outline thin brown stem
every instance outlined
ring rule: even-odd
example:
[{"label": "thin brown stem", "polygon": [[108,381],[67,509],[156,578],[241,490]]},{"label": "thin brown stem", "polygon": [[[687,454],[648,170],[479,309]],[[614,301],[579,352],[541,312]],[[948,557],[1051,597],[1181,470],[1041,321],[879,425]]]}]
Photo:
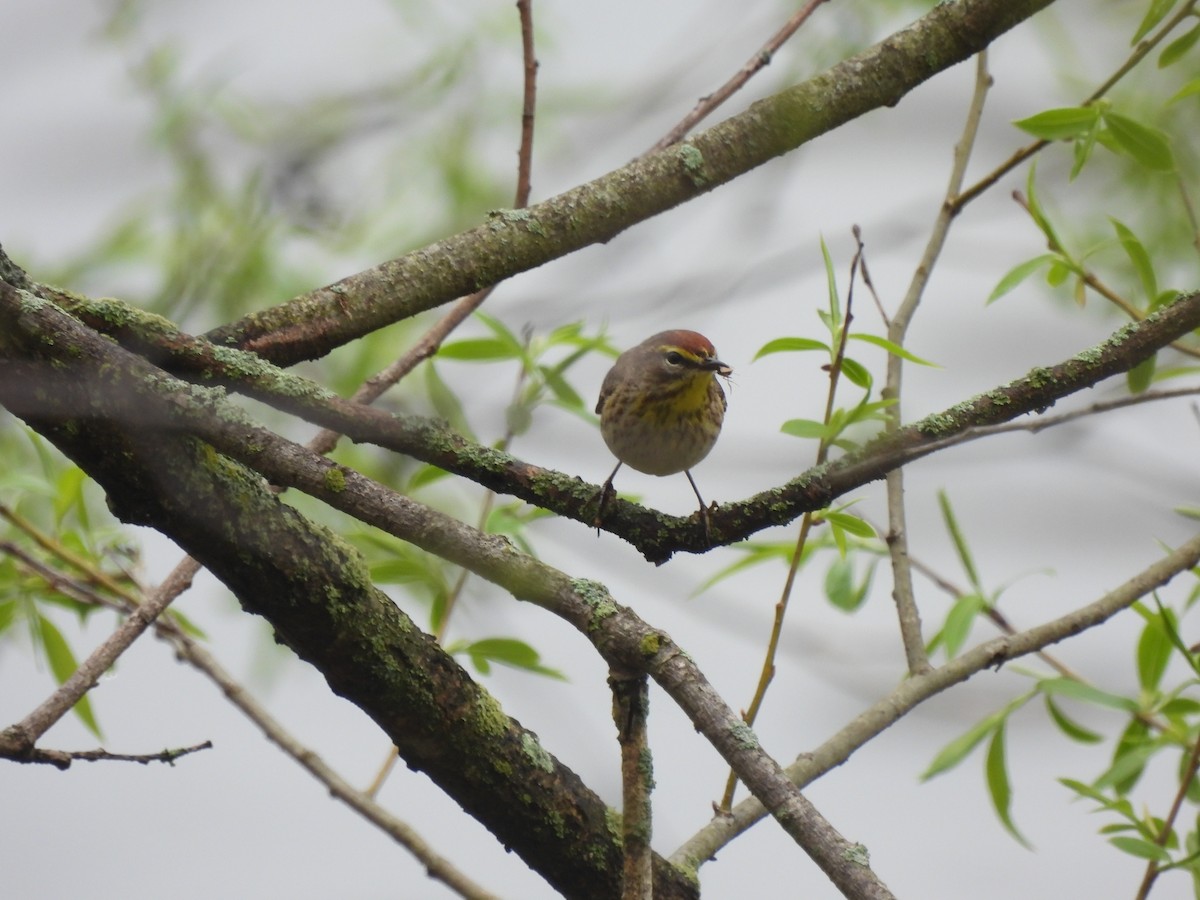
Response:
[{"label": "thin brown stem", "polygon": [[129,616],[63,683],[53,694],[23,719],[0,733],[0,746],[19,752],[32,750],[41,736],[67,713],[113,664],[116,660],[155,620],[178,595],[188,588],[200,565],[186,556],[159,586],[141,603],[137,605]]},{"label": "thin brown stem", "polygon": [[[776,671],[775,663],[784,623],[797,576],[814,520],[814,514],[810,512],[803,515],[780,597],[775,606],[772,626],[758,681],[750,704],[742,714],[743,720],[751,727],[756,720]],[[826,398],[823,422],[827,426],[831,421],[834,413],[837,390],[843,368],[850,325],[853,319],[853,286],[859,265],[863,258],[863,247],[856,228],[857,249],[852,261],[845,313],[833,359],[829,367],[830,385]],[[727,778],[726,784],[718,809],[727,811],[732,803],[738,780],[735,772],[731,770]],[[815,464],[819,466],[827,460],[831,441],[823,437],[818,444]]]},{"label": "thin brown stem", "polygon": [[[1200,736],[1197,736],[1179,779],[1179,785],[1167,816],[1164,820],[1155,841],[1161,847],[1166,847],[1183,804],[1200,768]],[[1136,900],[1146,900],[1153,885],[1162,870],[1158,861],[1153,859],[1148,861],[1146,870],[1136,896]]]},{"label": "thin brown stem", "polygon": [[[985,50],[977,56],[975,85],[961,136],[955,148],[952,166],[944,201],[936,219],[924,252],[911,281],[905,297],[888,326],[888,339],[899,346],[903,346],[908,328],[923,296],[926,285],[944,245],[957,211],[954,201],[960,191],[977,134],[990,81]],[[918,674],[930,670],[930,664],[926,653],[919,610],[916,600],[909,557],[903,469],[898,467],[886,475],[888,522],[886,538],[893,576],[893,595],[909,673]],[[886,426],[887,431],[894,433],[900,428],[904,360],[896,354],[888,354],[887,378],[883,396],[894,400]]]},{"label": "thin brown stem", "polygon": [[770,63],[774,55],[780,48],[826,0],[807,0],[803,7],[799,10],[724,84],[714,92],[702,98],[691,111],[644,155],[648,155],[665,149],[682,140],[687,133],[739,90],[755,75]]}]

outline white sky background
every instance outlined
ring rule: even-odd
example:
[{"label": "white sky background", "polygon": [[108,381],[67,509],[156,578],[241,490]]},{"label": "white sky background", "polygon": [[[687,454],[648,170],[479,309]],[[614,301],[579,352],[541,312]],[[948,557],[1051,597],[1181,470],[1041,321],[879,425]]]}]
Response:
[{"label": "white sky background", "polygon": [[[488,309],[513,327],[606,322],[623,347],[662,327],[693,327],[708,334],[736,373],[725,435],[695,476],[707,499],[732,500],[784,481],[811,463],[813,447],[777,433],[784,418],[820,416],[824,378],[810,357],[750,361],[761,344],[784,333],[817,336],[825,289],[818,239],[825,235],[845,286],[853,223],[863,226],[874,281],[891,310],[902,297],[938,206],[974,70],[964,64],[902,101],[676,211],[500,287]],[[168,767],[80,763],[68,771],[0,764],[0,873],[12,898],[449,897],[405,852],[337,803],[162,645],[144,639],[93,696],[111,751],[146,752],[212,739],[217,747]],[[875,870],[899,897],[1132,896],[1142,869],[1094,833],[1101,822],[1054,780],[1099,774],[1111,747],[1082,751],[1048,727],[1037,703],[1012,722],[1009,749],[1016,821],[1038,850],[1026,851],[1004,834],[986,799],[980,756],[924,786],[917,778],[941,746],[1027,686],[1016,673],[986,674],[919,709],[807,792],[845,836],[868,845]],[[1192,533],[1171,507],[1195,501],[1196,423],[1185,403],[1176,404],[1179,434],[1164,437],[1161,409],[1137,410],[1044,433],[965,446],[910,467],[908,486],[913,554],[963,582],[937,513],[935,490],[948,489],[988,584],[1012,583],[1002,608],[1028,626],[1095,599]],[[10,0],[0,18],[0,100],[6,131],[0,152],[0,240],[19,262],[50,260],[83,247],[115,214],[164,175],[147,146],[148,112],[125,82],[124,63],[95,34],[99,4],[77,5],[70,19],[57,4]],[[541,2],[540,88],[547,95],[602,83],[619,102],[584,105],[569,122],[543,123],[533,181],[537,201],[632,159],[741,64],[784,17],[776,3],[747,4],[732,23],[726,3],[603,3]],[[1116,326],[1051,304],[1034,285],[985,310],[982,303],[1004,270],[1043,249],[1036,233],[1008,198],[1025,176],[1013,177],[962,215],[911,334],[910,348],[943,368],[908,370],[906,416],[911,419],[1084,349]],[[229,74],[236,89],[268,98],[370,82],[378,67],[393,71],[405,29],[387,4],[244,1],[156,8],[151,23],[185,42],[188,66]],[[749,702],[783,571],[769,568],[691,597],[706,575],[737,558],[730,550],[649,569],[628,545],[568,522],[539,529],[539,552],[569,574],[598,579],[687,649],[734,707]],[[851,618],[831,609],[821,594],[821,563],[799,585],[775,682],[757,731],[782,762],[822,741],[895,685],[904,664],[884,569],[866,610]],[[478,586],[456,614],[456,637],[519,635],[571,678],[564,684],[498,668],[485,682],[507,709],[613,805],[619,801],[617,754],[604,669],[582,637],[545,615]],[[244,678],[282,721],[357,785],[368,784],[389,746],[381,733],[314,673],[271,646],[263,621],[247,617],[207,578],[182,605],[212,635],[215,655]],[[1108,37],[1089,43],[1087,87],[1051,98],[1047,43],[1026,26],[993,48],[995,82],[972,174],[983,174],[1023,142],[1009,121],[1085,94],[1125,57],[1121,43]],[[548,898],[553,892],[426,780],[399,767],[381,799],[474,878],[506,898]],[[653,691],[651,729],[657,776],[655,849],[668,854],[707,821],[726,768],[662,692]],[[705,897],[830,898],[835,892],[812,863],[768,820],[701,870]],[[516,454],[599,483],[612,465],[600,439],[577,420],[545,410]],[[1127,692],[1136,681],[1127,617],[1058,651],[1102,687]],[[0,644],[0,723],[20,718],[52,688],[20,643]],[[619,486],[668,511],[689,512],[694,499],[684,478],[656,480],[623,470]],[[507,375],[470,388],[480,432],[497,423],[509,390]],[[806,72],[803,40],[721,115],[737,112],[785,69]],[[48,734],[47,747],[91,747],[95,741],[70,718]],[[936,628],[947,601],[920,581],[925,626]],[[151,537],[151,573],[163,574],[179,554]],[[857,491],[861,510],[882,521],[881,486]],[[1151,775],[1147,801],[1165,810],[1172,779]],[[576,382],[594,392],[605,368],[599,359]],[[1072,707],[1079,719],[1111,731],[1115,719]],[[104,638],[106,621],[98,615],[76,649]],[[1183,879],[1161,883],[1155,897],[1184,897]],[[858,325],[878,330],[861,289]],[[1101,385],[1085,402],[1120,393],[1121,385]],[[1058,14],[1079,18],[1082,4],[1065,2]],[[632,125],[621,108],[627,101],[643,111]],[[505,4],[471,4],[492,15]]]}]

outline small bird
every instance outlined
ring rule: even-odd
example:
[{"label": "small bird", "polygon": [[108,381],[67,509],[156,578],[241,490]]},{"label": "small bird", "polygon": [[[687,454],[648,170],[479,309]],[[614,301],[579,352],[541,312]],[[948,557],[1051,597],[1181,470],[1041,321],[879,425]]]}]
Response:
[{"label": "small bird", "polygon": [[672,330],[658,333],[620,355],[604,379],[596,408],[603,438],[618,462],[602,488],[595,524],[599,527],[607,501],[613,493],[613,479],[624,463],[643,473],[660,476],[685,472],[699,502],[701,520],[708,534],[708,510],[689,470],[708,455],[719,435],[727,404],[725,394],[715,376],[729,377],[733,369],[717,358],[713,344],[701,334],[687,330]]}]

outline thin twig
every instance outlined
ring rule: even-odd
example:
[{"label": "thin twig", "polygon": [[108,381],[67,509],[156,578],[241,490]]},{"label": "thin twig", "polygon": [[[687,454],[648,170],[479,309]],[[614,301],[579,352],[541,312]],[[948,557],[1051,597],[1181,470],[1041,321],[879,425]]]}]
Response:
[{"label": "thin twig", "polygon": [[0,747],[22,753],[31,750],[42,735],[74,706],[85,693],[92,688],[115,661],[154,621],[181,592],[187,589],[200,566],[187,556],[168,576],[90,656],[63,683],[54,693],[22,720],[0,733]]},{"label": "thin twig", "polygon": [[[1186,764],[1180,774],[1178,787],[1167,816],[1163,821],[1155,842],[1161,847],[1166,847],[1173,832],[1175,822],[1197,774],[1200,769],[1200,735],[1193,742],[1192,749]],[[1146,871],[1134,900],[1146,900],[1155,881],[1162,870],[1158,859],[1150,858],[1147,863]]]},{"label": "thin twig", "polygon": [[[956,212],[954,201],[961,189],[982,116],[982,111],[991,79],[987,65],[987,54],[985,50],[977,56],[975,85],[961,136],[955,148],[953,163],[944,201],[935,222],[924,252],[911,281],[905,297],[888,325],[888,339],[899,346],[903,346],[908,328],[919,305],[929,278],[944,245]],[[916,602],[909,562],[903,468],[897,467],[886,475],[888,522],[886,538],[893,576],[893,594],[909,673],[918,674],[930,669],[923,636],[919,609]],[[885,429],[893,433],[899,429],[901,421],[902,380],[904,360],[896,354],[888,354],[887,375],[883,396],[894,400]]]},{"label": "thin twig", "polygon": [[[809,535],[814,522],[814,513],[807,512],[803,515],[780,596],[775,606],[772,626],[757,685],[750,704],[741,715],[748,726],[754,724],[776,671],[775,663],[788,607]],[[856,275],[863,253],[863,246],[859,240],[851,266],[845,313],[833,361],[829,367],[830,386],[827,393],[823,421],[826,426],[831,422],[835,408],[836,395],[843,367],[850,326],[853,319],[853,289]],[[729,810],[737,784],[737,774],[731,769],[718,810]],[[818,443],[815,465],[820,466],[827,460],[831,441],[823,436]]]},{"label": "thin twig", "polygon": [[159,634],[167,638],[182,658],[214,682],[230,702],[247,716],[263,733],[266,737],[328,788],[330,794],[357,812],[410,852],[425,868],[430,877],[440,881],[468,900],[495,900],[494,895],[479,886],[433,849],[411,826],[394,816],[377,803],[365,792],[359,791],[344,779],[317,754],[294,737],[226,671],[209,651],[184,633]]},{"label": "thin twig", "polygon": [[[493,285],[460,299],[399,359],[367,380],[352,397],[356,403],[370,404],[414,370],[421,363],[435,355],[447,337],[478,309],[495,289]],[[514,208],[528,207],[531,193],[531,174],[536,104],[538,62],[535,55],[532,13],[532,0],[519,0],[516,4],[520,17],[523,57],[523,103]],[[323,455],[332,451],[341,435],[330,429],[322,429],[308,446]]]},{"label": "thin twig", "polygon": [[809,0],[802,8],[798,11],[723,85],[711,94],[702,98],[691,111],[644,155],[648,155],[665,149],[680,141],[687,133],[739,90],[756,74],[770,63],[774,55],[787,40],[798,30],[817,8],[829,0]]},{"label": "thin twig", "polygon": [[0,756],[20,763],[33,764],[49,764],[63,770],[67,770],[74,761],[96,762],[101,761],[131,762],[146,765],[156,762],[161,762],[173,766],[175,761],[184,756],[204,750],[211,749],[213,745],[210,740],[190,747],[169,749],[147,754],[120,754],[101,749],[85,751],[64,751],[51,749],[33,748],[23,754],[10,756],[5,749],[0,748]]}]

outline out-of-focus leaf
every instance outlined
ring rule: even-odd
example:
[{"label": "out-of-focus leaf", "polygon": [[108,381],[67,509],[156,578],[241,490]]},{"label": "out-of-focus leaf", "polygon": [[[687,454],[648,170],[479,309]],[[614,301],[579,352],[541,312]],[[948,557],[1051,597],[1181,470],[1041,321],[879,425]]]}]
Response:
[{"label": "out-of-focus leaf", "polygon": [[1140,41],[1169,14],[1176,4],[1178,0],[1153,0],[1130,42],[1131,47]]},{"label": "out-of-focus leaf", "polygon": [[1097,705],[1133,713],[1139,712],[1139,705],[1135,700],[1110,693],[1072,679],[1060,677],[1041,680],[1038,684],[1038,689],[1049,695],[1069,697]]},{"label": "out-of-focus leaf", "polygon": [[1013,712],[1022,706],[1036,693],[1031,691],[1016,698],[1001,709],[989,715],[964,733],[947,744],[935,757],[925,772],[920,776],[922,780],[927,780],[957,765],[980,743],[1002,725]]},{"label": "out-of-focus leaf", "polygon": [[[56,681],[61,684],[74,673],[78,666],[76,659],[67,642],[57,627],[46,617],[38,615],[37,629],[45,655]],[[82,723],[98,738],[102,737],[100,729],[92,709],[88,695],[85,693],[75,705],[73,710]]]},{"label": "out-of-focus leaf", "polygon": [[1160,619],[1149,613],[1138,640],[1136,655],[1139,682],[1143,691],[1153,692],[1158,690],[1172,654],[1172,645]]},{"label": "out-of-focus leaf", "polygon": [[753,361],[771,354],[783,352],[800,352],[818,350],[828,353],[831,349],[826,343],[813,339],[798,337],[785,337],[771,340],[767,344],[763,345],[755,355]]},{"label": "out-of-focus leaf", "polygon": [[1153,383],[1157,357],[1157,354],[1153,354],[1126,372],[1127,387],[1132,394],[1141,394]]},{"label": "out-of-focus leaf", "polygon": [[1085,134],[1096,125],[1100,112],[1095,106],[1058,108],[1047,110],[1014,122],[1015,126],[1040,139],[1049,141],[1072,140]]},{"label": "out-of-focus leaf", "polygon": [[1185,56],[1200,39],[1200,25],[1197,25],[1173,41],[1164,48],[1158,59],[1158,66],[1162,69],[1173,64]]},{"label": "out-of-focus leaf", "polygon": [[430,359],[425,366],[426,386],[430,401],[438,415],[444,419],[457,431],[467,437],[474,439],[474,435],[470,428],[461,404],[456,395],[443,380]]},{"label": "out-of-focus leaf", "polygon": [[1013,290],[1038,270],[1051,264],[1057,257],[1053,254],[1044,254],[1019,264],[1011,269],[1004,275],[988,297],[986,303],[991,303]]},{"label": "out-of-focus leaf", "polygon": [[1110,843],[1124,852],[1139,858],[1154,860],[1165,863],[1170,862],[1171,858],[1169,852],[1159,845],[1143,839],[1124,836],[1110,838]]},{"label": "out-of-focus leaf", "polygon": [[1168,172],[1176,168],[1168,137],[1162,131],[1151,128],[1126,116],[1109,111],[1104,114],[1105,127],[1113,139],[1117,147],[1151,171]]},{"label": "out-of-focus leaf", "polygon": [[489,674],[491,663],[498,663],[511,667],[540,674],[560,680],[567,680],[561,671],[542,665],[540,655],[532,646],[521,640],[510,638],[487,638],[468,643],[451,645],[447,650],[452,653],[462,652],[468,656],[477,670],[483,674]]},{"label": "out-of-focus leaf", "polygon": [[1005,732],[1005,724],[1003,720],[994,730],[989,744],[985,763],[986,781],[993,806],[1001,822],[1012,837],[1024,846],[1031,849],[1031,845],[1017,829],[1011,815],[1012,790],[1006,763]]},{"label": "out-of-focus leaf", "polygon": [[513,358],[512,348],[505,342],[496,338],[468,338],[454,341],[443,344],[438,351],[437,356],[441,358],[475,362],[487,362]]},{"label": "out-of-focus leaf", "polygon": [[1144,245],[1130,229],[1117,219],[1110,217],[1111,222],[1124,249],[1135,269],[1149,303],[1153,304],[1159,295],[1157,280],[1152,260]]},{"label": "out-of-focus leaf", "polygon": [[895,343],[882,337],[866,333],[850,333],[849,339],[870,343],[883,349],[889,353],[914,363],[937,368],[937,364],[924,359]]},{"label": "out-of-focus leaf", "polygon": [[806,439],[823,439],[828,435],[829,431],[827,424],[815,420],[807,419],[794,419],[783,422],[780,429],[782,433]]},{"label": "out-of-focus leaf", "polygon": [[945,527],[953,542],[961,564],[972,587],[978,592],[982,592],[982,585],[974,561],[947,494],[943,489],[938,491],[938,500]]},{"label": "out-of-focus leaf", "polygon": [[1054,703],[1051,697],[1047,694],[1045,701],[1047,709],[1053,721],[1065,735],[1071,739],[1081,743],[1097,743],[1102,740],[1103,736],[1086,728],[1065,714],[1058,705]]}]

